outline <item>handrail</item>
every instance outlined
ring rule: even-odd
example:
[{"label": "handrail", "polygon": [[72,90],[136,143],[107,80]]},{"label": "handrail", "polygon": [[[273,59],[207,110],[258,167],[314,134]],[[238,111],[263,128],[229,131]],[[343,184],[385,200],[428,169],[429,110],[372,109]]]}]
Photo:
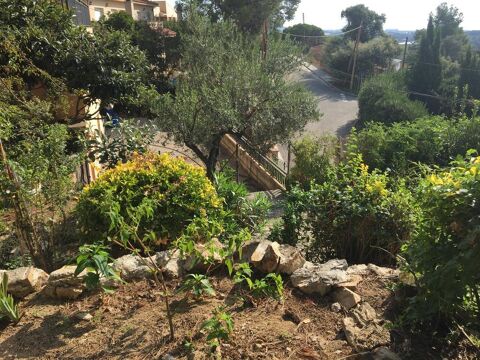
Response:
[{"label": "handrail", "polygon": [[274,178],[283,186],[285,187],[286,183],[287,173],[273,161],[265,156],[254,147],[244,136],[235,135],[234,137],[238,144],[256,161]]}]

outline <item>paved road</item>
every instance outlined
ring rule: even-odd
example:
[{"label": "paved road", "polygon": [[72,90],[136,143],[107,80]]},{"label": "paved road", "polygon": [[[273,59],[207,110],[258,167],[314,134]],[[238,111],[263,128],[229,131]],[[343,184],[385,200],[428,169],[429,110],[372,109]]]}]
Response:
[{"label": "paved road", "polygon": [[[291,80],[304,84],[306,88],[312,92],[318,101],[318,110],[322,115],[319,121],[311,122],[307,124],[303,133],[297,135],[296,138],[300,138],[309,135],[316,137],[328,134],[336,135],[342,137],[347,135],[357,119],[358,107],[358,103],[356,97],[340,90],[332,86],[322,78],[328,80],[328,75],[310,64],[307,68],[303,67],[290,76]],[[286,146],[281,146],[280,151],[283,158],[286,159]]]}]

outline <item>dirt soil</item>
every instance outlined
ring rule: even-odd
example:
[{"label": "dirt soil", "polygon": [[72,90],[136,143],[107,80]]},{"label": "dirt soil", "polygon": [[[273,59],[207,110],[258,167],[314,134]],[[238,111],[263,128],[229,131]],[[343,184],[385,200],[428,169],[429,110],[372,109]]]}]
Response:
[{"label": "dirt soil", "polygon": [[[168,328],[161,291],[148,281],[125,285],[112,294],[85,294],[76,301],[64,302],[50,300],[41,294],[31,296],[19,304],[24,314],[17,326],[4,325],[0,332],[0,359],[207,359],[208,348],[204,334],[200,329],[201,325],[216,307],[224,306],[233,314],[234,330],[229,340],[221,345],[221,353],[224,359],[368,359],[356,355],[343,336],[342,325],[343,313],[335,313],[330,310],[331,300],[327,297],[308,297],[286,285],[283,305],[272,299],[257,301],[253,305],[245,306],[235,298],[233,282],[225,277],[213,277],[212,282],[218,294],[199,302],[185,298],[184,294],[175,294],[172,299],[176,340],[168,342]],[[373,276],[367,276],[356,291],[383,316],[387,316],[393,297],[390,285]],[[89,320],[79,320],[78,312],[86,312],[94,316]],[[185,342],[192,343],[196,355],[189,354]],[[417,359],[435,359],[429,356],[421,356]],[[171,289],[178,283],[170,282]],[[167,353],[173,357],[164,357]]]}]

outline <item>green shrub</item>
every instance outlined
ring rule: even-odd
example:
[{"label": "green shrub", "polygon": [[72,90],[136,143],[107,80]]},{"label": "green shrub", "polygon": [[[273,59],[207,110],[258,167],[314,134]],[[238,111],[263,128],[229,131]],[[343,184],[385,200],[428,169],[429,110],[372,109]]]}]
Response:
[{"label": "green shrub", "polygon": [[312,185],[310,191],[303,191],[297,188],[290,191],[285,214],[283,218],[284,225],[283,240],[293,245],[299,243],[304,247],[308,260],[323,261],[332,258],[344,258],[350,263],[363,263],[392,264],[402,244],[409,239],[415,226],[416,212],[411,194],[401,182],[394,186],[386,174],[376,171],[368,172],[368,166],[363,164],[361,155],[351,153],[344,163],[339,164],[324,183]]},{"label": "green shrub", "polygon": [[353,131],[349,139],[349,144],[355,147],[361,153],[366,164],[373,168],[384,170],[390,169],[397,175],[407,175],[416,163],[445,166],[458,155],[465,154],[468,149],[475,149],[480,150],[480,118],[472,118],[448,119],[439,116],[423,117],[411,122],[396,123],[389,126],[378,123],[368,123],[365,128],[357,132]]},{"label": "green shrub", "polygon": [[84,189],[76,209],[83,232],[89,241],[102,240],[108,237],[120,237],[122,241],[130,240],[135,241],[134,233],[120,232],[139,220],[138,229],[135,229],[135,235],[143,239],[148,233],[152,245],[166,244],[171,240],[177,238],[190,223],[196,218],[214,217],[221,213],[222,207],[221,201],[211,183],[207,178],[203,169],[192,165],[179,158],[174,158],[167,154],[149,154],[137,156],[131,161],[108,170],[89,186]]},{"label": "green shrub", "polygon": [[215,174],[215,185],[218,195],[223,201],[223,207],[225,211],[224,216],[226,223],[227,231],[231,233],[236,232],[243,228],[247,228],[252,232],[259,231],[265,223],[267,218],[268,213],[271,207],[271,203],[265,195],[259,194],[252,198],[248,198],[249,192],[245,184],[236,182],[234,170],[226,166],[223,171]]},{"label": "green shrub", "polygon": [[390,124],[395,122],[412,120],[428,115],[424,105],[417,101],[413,101],[408,98],[406,85],[403,73],[386,73],[372,77],[364,82],[359,93],[358,101],[359,103],[359,127],[363,127],[368,121],[375,121]]},{"label": "green shrub", "polygon": [[295,166],[291,169],[288,180],[290,184],[298,183],[304,188],[308,188],[312,180],[319,182],[323,182],[327,177],[331,167],[337,156],[338,144],[336,137],[330,136],[325,136],[320,138],[306,137],[294,143],[292,147],[295,160]]},{"label": "green shrub", "polygon": [[[393,38],[386,36],[378,37],[364,43],[359,44],[356,68],[357,79],[374,74],[377,68],[388,68],[393,60],[400,52],[400,48],[397,42]],[[323,52],[323,63],[329,66],[335,78],[342,79],[348,84],[350,80],[351,68],[351,59],[355,43],[352,41],[346,41],[341,38],[331,38],[326,41]]]},{"label": "green shrub", "polygon": [[423,220],[416,234],[403,248],[403,253],[407,261],[408,269],[415,274],[419,288],[419,293],[413,300],[407,312],[407,320],[421,321],[438,319],[439,317],[467,321],[476,317],[477,325],[480,314],[480,280],[478,268],[480,255],[480,156],[474,157],[468,156],[466,160],[455,160],[449,169],[435,171],[424,179],[419,186],[419,197],[423,212]]}]

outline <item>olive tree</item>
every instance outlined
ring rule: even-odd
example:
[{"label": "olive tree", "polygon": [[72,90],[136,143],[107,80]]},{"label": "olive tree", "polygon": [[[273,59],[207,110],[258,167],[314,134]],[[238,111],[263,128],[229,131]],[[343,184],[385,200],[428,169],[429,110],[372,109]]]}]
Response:
[{"label": "olive tree", "polygon": [[182,37],[182,49],[183,75],[179,78],[175,96],[165,95],[161,104],[162,119],[158,123],[179,143],[183,143],[193,151],[206,166],[208,176],[212,178],[217,164],[221,139],[228,134],[245,135],[256,145],[264,149],[274,144],[287,140],[293,133],[302,129],[308,121],[318,117],[314,97],[300,85],[287,81],[286,76],[301,65],[300,50],[286,40],[271,40],[267,57],[262,57],[258,39],[245,35],[233,24],[229,22],[210,23],[206,18],[192,14],[185,25]]}]

